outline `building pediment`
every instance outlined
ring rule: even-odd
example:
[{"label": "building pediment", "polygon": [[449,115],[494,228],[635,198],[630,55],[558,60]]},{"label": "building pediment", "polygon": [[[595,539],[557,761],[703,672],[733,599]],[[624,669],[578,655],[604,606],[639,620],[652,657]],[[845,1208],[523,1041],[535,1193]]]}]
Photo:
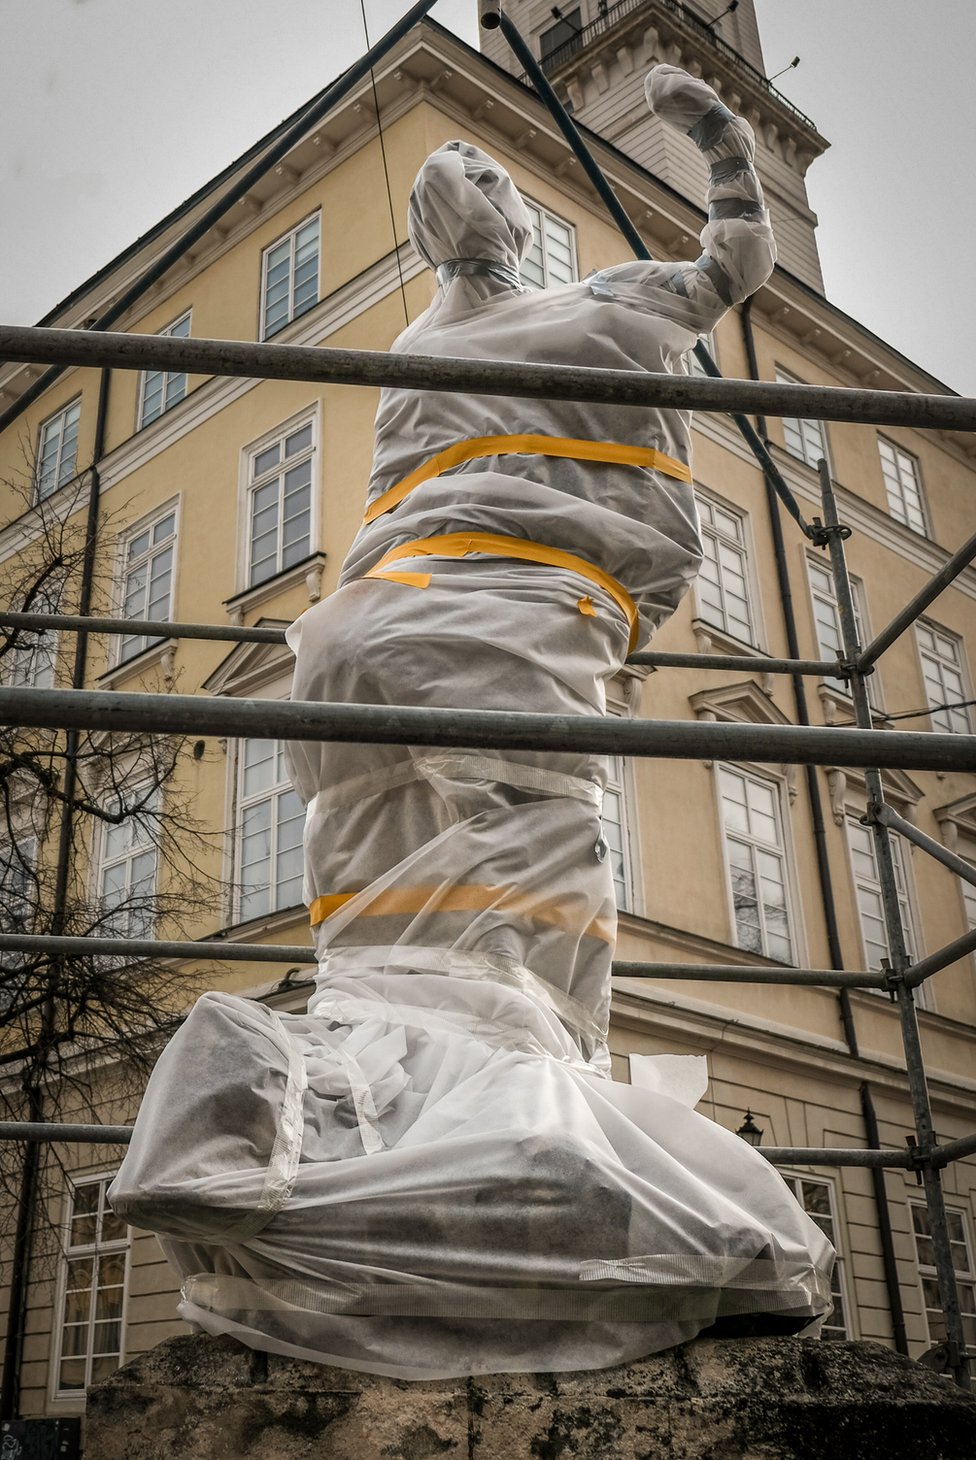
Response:
[{"label": "building pediment", "polygon": [[960,838],[976,844],[976,792],[934,809],[934,816],[939,825],[941,838],[945,846],[951,850],[958,850]]},{"label": "building pediment", "polygon": [[765,692],[752,679],[735,684],[718,686],[696,692],[688,698],[698,720],[749,722],[760,724],[788,725],[793,723],[773,702]]},{"label": "building pediment", "polygon": [[[203,688],[211,694],[238,697],[252,695],[282,681],[285,687],[290,685],[295,659],[286,644],[242,643],[236,645],[204,682]],[[261,618],[256,627],[284,630],[289,625],[284,621]]]}]

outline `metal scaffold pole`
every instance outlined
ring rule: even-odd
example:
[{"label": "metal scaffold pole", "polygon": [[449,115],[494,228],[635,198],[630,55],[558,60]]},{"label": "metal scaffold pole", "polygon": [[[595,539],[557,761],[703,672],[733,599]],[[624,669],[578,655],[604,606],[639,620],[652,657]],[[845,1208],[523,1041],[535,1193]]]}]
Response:
[{"label": "metal scaffold pole", "polygon": [[[900,903],[897,873],[889,828],[884,815],[886,801],[880,768],[866,765],[864,772],[868,803],[866,820],[872,834],[890,959],[890,979],[899,1012],[909,1088],[915,1121],[918,1153],[928,1158],[937,1145],[912,985],[908,976],[912,964]],[[849,682],[857,725],[869,730],[872,718],[861,655],[854,600],[844,544],[851,531],[840,523],[828,465],[822,458],[818,464],[824,514],[823,527],[830,555],[845,659],[851,672]],[[968,1389],[971,1381],[956,1276],[953,1261],[940,1170],[927,1158],[918,1166],[924,1189],[941,1303],[945,1319],[947,1363],[958,1383]]]}]

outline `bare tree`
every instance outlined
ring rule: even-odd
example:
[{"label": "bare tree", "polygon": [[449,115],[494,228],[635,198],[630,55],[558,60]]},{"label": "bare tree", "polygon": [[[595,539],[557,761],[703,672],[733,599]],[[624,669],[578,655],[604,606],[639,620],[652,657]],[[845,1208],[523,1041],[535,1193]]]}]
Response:
[{"label": "bare tree", "polygon": [[[191,937],[219,904],[215,837],[199,826],[183,774],[191,752],[182,737],[70,732],[0,727],[0,932],[95,937]],[[196,970],[166,960],[86,953],[68,958],[40,947],[0,952],[0,1120],[125,1120],[163,1044],[184,1012],[200,977]],[[106,600],[115,531],[103,515],[96,543],[84,509],[87,491],[83,477],[46,500],[34,503],[30,486],[20,486],[24,548],[0,564],[0,603],[7,612],[73,613],[92,596],[81,588],[85,575]],[[25,1232],[34,1259],[57,1256],[56,1230],[45,1218],[51,1193],[64,1190],[66,1146],[0,1141],[0,1233],[26,1263]],[[73,634],[0,626],[0,681],[38,686],[80,683],[85,664]]]}]

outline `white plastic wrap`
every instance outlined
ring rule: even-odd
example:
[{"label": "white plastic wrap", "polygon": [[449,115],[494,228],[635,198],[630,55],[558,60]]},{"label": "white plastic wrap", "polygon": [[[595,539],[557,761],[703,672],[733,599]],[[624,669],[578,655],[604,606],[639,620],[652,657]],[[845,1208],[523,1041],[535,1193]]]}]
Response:
[{"label": "white plastic wrap", "polygon": [[[157,1231],[185,1283],[181,1314],[208,1331],[233,1334],[255,1347],[410,1379],[516,1369],[561,1370],[616,1364],[687,1339],[717,1321],[751,1316],[800,1328],[828,1311],[832,1249],[763,1158],[691,1108],[701,1072],[641,1069],[642,1088],[613,1084],[606,1043],[616,908],[600,813],[607,766],[598,756],[305,743],[288,747],[294,782],[306,805],[306,886],[320,966],[307,1015],[280,1015],[229,995],[206,995],[158,1063],[111,1201],[126,1219]],[[674,608],[700,557],[692,487],[671,472],[503,450],[432,477],[364,526],[345,563],[340,590],[292,625],[296,700],[516,709],[571,715],[605,712],[605,683],[625,660],[633,626],[602,571],[630,592],[645,635]],[[478,149],[454,142],[427,161],[411,197],[410,236],[443,282],[436,302],[396,345],[421,352],[676,370],[698,333],[712,326],[731,296],[759,285],[773,257],[764,214],[746,220],[745,242],[711,224],[713,257],[692,265],[623,265],[586,284],[519,294],[513,270],[528,241],[528,217],[507,175]],[[383,392],[369,502],[453,443],[477,436],[530,434],[651,446],[687,463],[688,419],[654,410]],[[693,125],[716,109],[715,93],[670,68],[657,68],[653,104]],[[392,547],[457,532],[471,535],[466,557],[411,552],[382,577],[365,577]],[[704,140],[727,158],[751,155],[748,127],[721,128],[713,117]],[[503,549],[513,538],[571,555],[582,563],[512,560]],[[729,187],[748,203],[758,186],[736,161]]]}]

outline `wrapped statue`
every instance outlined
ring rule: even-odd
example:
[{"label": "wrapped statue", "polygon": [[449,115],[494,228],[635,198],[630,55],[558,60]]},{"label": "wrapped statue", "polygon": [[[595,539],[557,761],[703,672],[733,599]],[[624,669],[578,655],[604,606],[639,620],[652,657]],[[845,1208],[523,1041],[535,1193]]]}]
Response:
[{"label": "wrapped statue", "polygon": [[[600,810],[608,769],[601,756],[300,742],[287,747],[293,781],[307,807],[304,878],[319,966],[307,1015],[284,1015],[227,994],[205,995],[159,1061],[111,1199],[118,1213],[157,1232],[183,1279],[182,1316],[210,1333],[231,1333],[255,1348],[411,1379],[510,1370],[563,1370],[616,1365],[710,1331],[811,1332],[830,1307],[831,1247],[765,1159],[678,1098],[612,1082],[606,1041],[617,908]],[[344,563],[339,590],[291,626],[295,700],[604,714],[606,682],[674,609],[701,563],[686,412],[390,389],[381,396],[364,522]],[[695,341],[769,276],[776,254],[753,163],[754,135],[703,82],[662,64],[646,80],[650,108],[694,138],[710,165],[709,216],[697,262],[621,264],[564,287],[525,292],[518,269],[532,238],[528,213],[506,171],[472,144],[452,141],[426,160],[410,196],[410,238],[439,281],[435,302],[393,345],[395,351],[680,373]]]}]

